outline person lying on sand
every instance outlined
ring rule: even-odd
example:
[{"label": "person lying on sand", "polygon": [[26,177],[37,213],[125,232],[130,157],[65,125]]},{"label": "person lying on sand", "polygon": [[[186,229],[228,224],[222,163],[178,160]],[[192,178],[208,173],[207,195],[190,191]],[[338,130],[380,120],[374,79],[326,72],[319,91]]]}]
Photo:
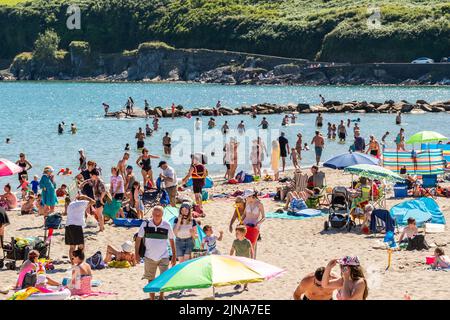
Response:
[{"label": "person lying on sand", "polygon": [[106,255],[104,261],[106,263],[108,263],[113,260],[113,256],[115,261],[127,261],[133,266],[135,266],[135,255],[133,252],[134,246],[131,241],[125,241],[121,246],[122,251],[120,251],[109,245],[107,246]]},{"label": "person lying on sand", "polygon": [[[294,300],[302,300],[306,301],[311,300],[333,300],[333,295],[334,289],[326,288],[322,287],[322,279],[325,269],[324,267],[320,267],[313,273],[309,274],[301,280],[293,295]],[[330,276],[331,279],[337,279],[333,276]]]}]

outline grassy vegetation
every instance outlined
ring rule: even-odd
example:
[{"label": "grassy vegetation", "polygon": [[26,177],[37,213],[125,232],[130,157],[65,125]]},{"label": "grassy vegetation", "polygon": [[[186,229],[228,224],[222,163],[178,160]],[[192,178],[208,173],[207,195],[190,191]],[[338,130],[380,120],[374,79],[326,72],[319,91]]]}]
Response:
[{"label": "grassy vegetation", "polygon": [[[33,0],[28,3],[20,3],[12,7],[0,7],[0,48],[0,57],[12,57],[19,52],[30,51],[38,33],[50,28],[55,30],[61,38],[61,48],[68,48],[70,42],[76,40],[89,42],[91,50],[105,52],[121,52],[135,49],[140,43],[147,42],[163,41],[174,47],[221,49],[322,60],[347,62],[398,61],[408,61],[418,56],[429,56],[436,59],[450,54],[450,3],[439,0],[320,0],[73,0]],[[66,11],[68,3],[81,5],[81,30],[67,30],[66,25]],[[367,27],[368,8],[375,3],[381,10],[381,28],[373,30]],[[0,4],[4,2],[13,2],[19,0],[0,0]]]}]

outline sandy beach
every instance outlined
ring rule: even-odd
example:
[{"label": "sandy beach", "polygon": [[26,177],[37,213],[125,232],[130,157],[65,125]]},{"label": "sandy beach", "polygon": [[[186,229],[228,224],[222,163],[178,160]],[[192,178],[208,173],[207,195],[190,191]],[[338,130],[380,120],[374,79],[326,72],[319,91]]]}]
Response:
[{"label": "sandy beach", "polygon": [[[262,240],[258,242],[257,259],[285,269],[285,274],[273,280],[249,285],[249,292],[235,292],[232,287],[216,288],[216,298],[254,300],[273,299],[292,300],[292,295],[300,279],[320,266],[325,266],[329,260],[347,255],[358,255],[367,275],[369,288],[369,299],[403,299],[406,292],[414,299],[447,299],[449,282],[447,271],[431,271],[425,263],[425,257],[433,254],[433,247],[427,251],[394,251],[391,266],[386,272],[388,260],[387,250],[376,248],[383,239],[382,233],[375,237],[361,234],[358,227],[350,232],[334,230],[323,232],[323,226],[326,216],[301,220],[266,219],[261,228]],[[148,295],[142,291],[147,281],[141,279],[143,272],[143,263],[135,267],[127,269],[107,269],[94,272],[94,279],[102,282],[101,286],[93,290],[115,293],[114,295],[91,297],[87,299],[147,299]],[[223,253],[228,254],[235,234],[229,233],[228,228],[233,209],[234,198],[209,200],[204,206],[206,217],[200,219],[202,224],[211,224],[216,232],[224,230],[224,240],[218,243],[218,249]],[[131,240],[137,228],[129,229],[107,225],[104,233],[97,233],[98,227],[89,227],[85,228],[86,244],[86,255],[90,256],[99,250],[104,254],[108,243],[118,248],[125,240]],[[43,218],[32,215],[20,216],[16,210],[9,213],[11,224],[6,229],[6,241],[12,237],[43,236]],[[51,259],[62,260],[67,262],[56,266],[56,270],[48,274],[57,281],[61,281],[70,266],[67,259],[68,247],[64,245],[64,229],[55,230],[51,248]],[[226,185],[218,181],[209,194],[231,193],[235,191],[254,188],[263,192],[274,191],[279,182],[264,182],[235,185]],[[325,169],[327,186],[349,185],[352,177],[330,169]],[[446,232],[426,235],[427,242],[433,246],[437,244],[448,251],[447,246],[450,242],[449,232],[447,228]],[[17,272],[3,269],[0,272],[0,290],[13,285],[17,278]],[[212,296],[212,289],[193,290],[185,295],[181,299],[204,299]],[[450,218],[450,201],[446,198],[436,198],[447,220]],[[270,199],[262,199],[266,212],[273,212],[283,205]],[[403,200],[387,198],[387,209]],[[180,299],[176,294],[168,294],[168,299]],[[10,295],[0,295],[1,300],[6,299]]]}]

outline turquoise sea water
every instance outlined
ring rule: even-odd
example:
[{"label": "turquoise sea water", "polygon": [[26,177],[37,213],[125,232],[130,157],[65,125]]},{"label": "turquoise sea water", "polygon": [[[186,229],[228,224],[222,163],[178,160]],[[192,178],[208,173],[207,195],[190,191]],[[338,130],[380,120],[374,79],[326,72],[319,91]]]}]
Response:
[{"label": "turquoise sea water", "polygon": [[[189,108],[214,105],[220,99],[223,106],[237,107],[241,105],[266,102],[283,104],[291,102],[317,104],[321,93],[327,100],[351,101],[360,100],[383,102],[389,99],[397,101],[403,99],[414,103],[419,98],[429,101],[450,100],[450,87],[335,87],[231,86],[196,84],[95,83],[49,82],[17,82],[12,83],[0,83],[0,157],[16,161],[20,152],[24,152],[34,166],[29,175],[40,174],[44,166],[51,165],[56,169],[68,167],[75,171],[78,166],[78,149],[84,148],[89,159],[95,160],[104,170],[105,180],[109,181],[109,168],[121,158],[125,143],[131,143],[131,155],[130,163],[134,165],[138,155],[134,137],[138,127],[145,127],[146,120],[108,119],[103,117],[102,101],[109,103],[112,111],[122,107],[128,96],[132,96],[139,107],[143,107],[143,102],[146,98],[152,106],[159,105],[167,108],[174,102]],[[195,141],[199,141],[200,132],[194,129],[194,119],[160,119],[160,130],[145,142],[152,154],[162,155],[161,139],[166,131],[173,135],[174,153],[184,149],[185,156],[193,150],[194,132],[198,135]],[[400,126],[394,125],[394,115],[378,114],[359,115],[355,114],[325,114],[322,132],[326,136],[326,122],[338,123],[342,119],[360,117],[363,137],[374,134],[379,140],[385,131],[391,131],[391,137],[387,139],[391,146]],[[420,130],[434,130],[450,137],[450,113],[403,115],[406,137]],[[223,174],[221,150],[224,142],[223,135],[206,130],[208,117],[203,117],[203,143],[197,143],[195,151],[215,152],[215,157],[210,157],[209,171],[214,174]],[[310,143],[315,131],[314,123],[315,115],[299,115],[297,125],[282,128],[294,147],[297,133],[301,131],[305,142]],[[231,129],[235,129],[240,120],[244,120],[248,130],[257,126],[262,118],[252,119],[246,116],[217,117],[218,129],[227,120]],[[241,140],[241,147],[239,156],[240,168],[249,169],[249,151],[251,138],[246,140],[237,135]],[[348,150],[349,142],[344,146],[333,141],[327,141],[322,159],[326,160],[331,156]],[[69,134],[57,135],[57,124],[63,120],[68,127],[75,122],[79,130],[76,135]],[[173,164],[181,178],[185,173],[188,165],[180,163],[180,156],[167,160]],[[268,119],[272,129],[279,129],[283,115],[270,115]],[[314,155],[313,150],[303,153],[303,164],[313,163]],[[270,141],[278,137],[278,131],[272,131],[267,137],[266,144],[270,147]],[[16,178],[1,178],[1,183],[13,181],[16,187]],[[6,137],[11,138],[12,144],[5,144]],[[157,166],[157,160],[153,160],[153,166]],[[64,182],[68,178],[58,178]]]}]

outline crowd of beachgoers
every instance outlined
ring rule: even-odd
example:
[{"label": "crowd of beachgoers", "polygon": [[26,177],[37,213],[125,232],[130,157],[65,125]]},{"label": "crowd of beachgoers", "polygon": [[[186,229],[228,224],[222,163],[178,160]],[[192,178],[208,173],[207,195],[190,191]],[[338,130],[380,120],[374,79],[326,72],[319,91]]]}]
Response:
[{"label": "crowd of beachgoers", "polygon": [[[5,288],[0,288],[6,297],[17,299],[32,297],[36,292],[42,294],[64,293],[64,297],[123,298],[116,292],[101,292],[92,288],[101,284],[95,279],[102,271],[114,282],[114,271],[121,272],[118,276],[151,282],[160,274],[167,272],[176,265],[199,257],[224,254],[269,262],[277,266],[277,252],[284,250],[277,247],[273,230],[283,234],[283,223],[288,223],[291,233],[282,235],[287,241],[296,242],[299,251],[310,236],[302,237],[302,225],[319,218],[313,216],[307,221],[281,221],[273,229],[267,227],[274,215],[311,209],[323,213],[333,204],[328,200],[338,186],[344,186],[344,195],[353,228],[352,237],[371,234],[376,206],[386,189],[386,183],[381,179],[362,177],[351,182],[342,180],[341,172],[321,168],[323,151],[328,141],[342,143],[342,153],[356,153],[371,156],[381,167],[383,151],[393,142],[397,151],[407,151],[401,112],[392,117],[399,132],[387,132],[381,137],[361,135],[362,119],[343,119],[336,123],[327,123],[325,115],[318,113],[315,120],[316,129],[312,141],[306,141],[300,131],[295,137],[287,137],[282,127],[296,122],[299,114],[285,114],[281,123],[269,123],[268,119],[253,112],[249,117],[260,118],[259,130],[280,127],[280,136],[272,141],[269,149],[259,137],[253,141],[249,156],[252,172],[245,172],[239,168],[237,138],[230,135],[230,126],[226,120],[221,121],[220,100],[208,121],[208,130],[219,126],[226,141],[223,147],[223,178],[213,180],[208,173],[208,155],[194,152],[184,172],[177,172],[171,165],[172,140],[169,131],[163,135],[161,150],[148,150],[146,140],[154,139],[155,132],[162,130],[158,116],[148,114],[148,123],[135,134],[138,157],[134,160],[130,144],[125,145],[123,154],[117,156],[117,165],[106,170],[80,148],[78,156],[78,168],[64,168],[56,170],[50,165],[42,168],[34,168],[24,149],[15,163],[21,169],[17,174],[18,185],[5,184],[0,199],[0,239],[5,261],[24,260],[16,275],[8,271],[8,277],[0,275]],[[295,300],[364,300],[371,297],[367,273],[361,261],[368,261],[370,254],[366,252],[367,257],[361,257],[361,250],[347,251],[340,257],[319,246],[315,255],[329,258],[327,262],[317,258],[317,268],[301,272],[302,280],[285,288]],[[428,254],[434,257],[430,267],[436,269],[450,268],[450,261],[442,246],[430,245],[413,217],[392,240],[405,250],[433,250]],[[405,180],[411,196],[425,196],[419,185],[420,178],[403,171],[401,175]],[[306,167],[302,160],[302,152],[315,152],[315,165]],[[76,134],[79,129],[73,122],[68,129],[63,121],[54,133],[62,134],[66,131]],[[234,285],[234,293],[251,292],[250,280]],[[12,258],[10,252],[21,246],[26,248],[24,259]],[[61,266],[71,271],[61,282],[54,273]],[[192,297],[192,290],[183,289],[170,297]],[[45,231],[44,243],[29,235],[37,230]],[[130,96],[125,107],[127,114],[133,115],[134,100]],[[234,130],[244,135],[247,129],[243,118]],[[125,275],[121,269],[141,268],[142,274],[133,273]],[[202,118],[191,118],[196,130],[201,130]],[[57,183],[60,176],[71,177],[72,184]],[[120,228],[119,222],[139,221],[137,225]],[[127,298],[138,298],[140,294],[127,291]],[[266,158],[270,158],[270,167],[262,168]],[[443,179],[441,193],[449,192]],[[109,112],[109,104],[103,103],[105,115]],[[282,266],[288,273],[293,265],[288,264]],[[36,169],[41,170],[42,174],[29,176]],[[395,204],[392,200],[384,201],[384,206]],[[145,100],[145,114],[150,109]],[[150,292],[150,299],[155,299],[155,292]],[[159,298],[164,300],[164,292],[159,292]],[[12,237],[16,239],[14,244],[7,241]],[[50,246],[52,250],[50,257],[46,251]],[[444,216],[448,205],[443,204]],[[340,239],[337,231],[332,237]],[[175,103],[171,110],[175,115]],[[271,288],[269,280],[265,288]]]}]

